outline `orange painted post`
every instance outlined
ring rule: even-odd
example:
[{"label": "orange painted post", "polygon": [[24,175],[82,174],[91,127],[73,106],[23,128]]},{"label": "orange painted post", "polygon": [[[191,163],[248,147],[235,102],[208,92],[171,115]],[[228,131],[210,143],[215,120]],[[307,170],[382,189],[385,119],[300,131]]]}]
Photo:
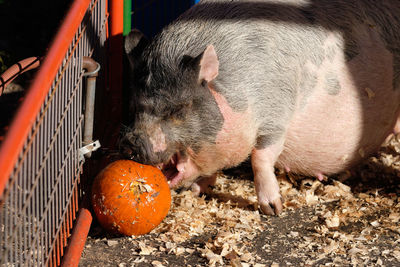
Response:
[{"label": "orange painted post", "polygon": [[40,63],[40,58],[36,57],[31,57],[20,61],[9,68],[3,73],[1,74],[0,79],[0,95],[1,95],[7,86],[9,84],[20,74],[21,74],[29,70],[39,67]]},{"label": "orange painted post", "polygon": [[124,12],[123,10],[124,6],[122,0],[109,0],[110,21],[109,19],[110,26],[109,47],[109,88],[111,112],[106,113],[111,117],[108,119],[109,125],[108,129],[114,129],[113,131],[107,134],[107,138],[103,138],[107,141],[106,147],[114,147],[119,135],[119,127],[115,126],[120,124],[122,115],[121,100],[122,96],[123,62],[122,64],[123,52],[123,22]]},{"label": "orange painted post", "polygon": [[[123,18],[124,14],[123,9],[123,1],[119,0],[111,0],[109,1],[110,5],[110,22],[111,36],[121,35],[122,37],[123,29]],[[113,48],[118,50],[121,49],[122,51],[122,47],[118,48],[119,47],[115,47]]]},{"label": "orange painted post", "polygon": [[92,216],[90,212],[86,208],[81,208],[79,212],[75,227],[74,227],[69,244],[65,252],[61,266],[66,267],[71,267],[78,266],[82,251],[83,251],[87,235],[88,235],[90,227],[92,220]]}]

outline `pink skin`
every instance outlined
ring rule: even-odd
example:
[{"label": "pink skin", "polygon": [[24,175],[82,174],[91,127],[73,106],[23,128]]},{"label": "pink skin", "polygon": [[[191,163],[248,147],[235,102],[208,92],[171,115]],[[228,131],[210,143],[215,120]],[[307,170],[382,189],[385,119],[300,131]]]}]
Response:
[{"label": "pink skin", "polygon": [[396,122],[393,132],[394,135],[398,135],[400,132],[400,117],[399,117]]},{"label": "pink skin", "polygon": [[[199,176],[200,172],[198,167],[193,161],[191,156],[190,156],[186,158],[182,158],[178,152],[178,161],[176,165],[176,168],[178,172],[177,176],[174,177],[170,182],[170,187],[173,188],[182,185],[186,187],[190,186],[192,184],[193,180],[194,179],[195,179]],[[188,149],[189,155],[193,154],[192,150],[190,148]]]},{"label": "pink skin", "polygon": [[[372,29],[367,28],[368,34],[360,36],[360,43],[370,43],[370,47],[361,47],[360,54],[347,63],[343,54],[338,53],[332,61],[326,60],[318,68],[309,63],[305,67],[316,72],[319,78],[313,95],[309,97],[305,106],[298,106],[288,127],[283,151],[276,162],[278,167],[288,167],[294,172],[309,175],[316,175],[321,178],[321,174],[328,175],[343,171],[356,164],[371,153],[377,151],[388,135],[394,131],[399,133],[400,125],[399,121],[400,88],[394,90],[392,84],[393,75],[392,64],[392,55],[384,46],[377,33]],[[341,89],[337,95],[326,94],[324,78],[329,71],[337,74]],[[374,96],[369,95],[366,89],[374,92]],[[363,38],[370,38],[375,41],[366,40],[362,42]]]},{"label": "pink skin", "polygon": [[[175,188],[181,186],[185,187],[189,187],[200,174],[200,172],[197,166],[193,161],[191,157],[182,157],[179,152],[170,160],[170,163],[166,165],[161,164],[159,167],[163,169],[164,175],[168,178],[170,188]],[[189,147],[188,153],[193,153]]]},{"label": "pink skin", "polygon": [[[227,101],[222,95],[214,91],[211,84],[210,89],[216,100],[224,119],[223,127],[216,137],[216,144],[204,144],[198,154],[195,154],[191,148],[186,149],[188,157],[184,158],[178,154],[177,158],[176,167],[179,172],[174,177],[170,177],[170,187],[173,188],[182,186],[187,187],[191,186],[194,182],[198,183],[193,188],[197,193],[205,191],[210,184],[206,182],[215,183],[214,176],[217,171],[228,167],[232,167],[237,165],[244,161],[252,151],[256,135],[255,131],[250,129],[256,129],[252,120],[250,112],[239,113],[232,110]],[[204,180],[198,178],[199,176],[207,178]],[[245,122],[237,125],[238,121]]]},{"label": "pink skin", "polygon": [[150,141],[153,147],[153,151],[155,152],[159,152],[163,151],[167,148],[165,135],[164,134],[162,131],[161,127],[158,125],[158,126],[153,129],[152,129],[149,131]]},{"label": "pink skin", "polygon": [[317,173],[316,176],[319,181],[321,181],[325,180],[325,176],[321,173]]}]

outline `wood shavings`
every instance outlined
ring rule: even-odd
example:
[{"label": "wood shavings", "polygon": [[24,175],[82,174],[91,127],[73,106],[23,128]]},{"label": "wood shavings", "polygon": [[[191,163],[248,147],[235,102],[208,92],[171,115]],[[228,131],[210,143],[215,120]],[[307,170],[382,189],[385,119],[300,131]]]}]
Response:
[{"label": "wood shavings", "polygon": [[399,249],[395,249],[394,251],[393,249],[393,255],[399,262],[400,260],[400,250]]},{"label": "wood shavings", "polygon": [[318,196],[315,196],[313,191],[308,190],[307,192],[306,190],[305,196],[306,204],[309,205],[313,205],[317,204],[319,200]]},{"label": "wood shavings", "polygon": [[400,213],[394,212],[393,212],[387,217],[394,223],[398,223],[400,219]]},{"label": "wood shavings", "polygon": [[116,240],[107,240],[107,245],[111,247],[112,246],[114,246],[118,244],[118,241]]},{"label": "wood shavings", "polygon": [[[262,215],[259,211],[253,182],[251,178],[251,167],[242,171],[244,178],[237,174],[220,174],[212,191],[199,197],[194,196],[190,191],[172,192],[173,203],[168,216],[151,234],[140,237],[123,238],[111,248],[104,242],[95,242],[102,239],[91,239],[85,249],[81,266],[99,266],[99,252],[93,260],[97,265],[87,264],[87,260],[95,250],[104,245],[104,262],[119,263],[116,252],[127,254],[123,258],[127,266],[305,266],[400,266],[400,156],[396,154],[400,152],[400,143],[393,136],[379,153],[368,159],[357,169],[347,171],[322,181],[276,170],[284,203],[285,210],[279,217]],[[142,187],[141,190],[150,190]]]},{"label": "wood shavings", "polygon": [[325,221],[328,228],[335,228],[339,227],[340,223],[340,220],[338,215],[336,214],[334,215],[333,216],[329,210],[324,216],[326,220],[327,221]]},{"label": "wood shavings", "polygon": [[166,265],[164,265],[159,261],[152,261],[151,264],[155,267],[163,267]]},{"label": "wood shavings", "polygon": [[380,225],[381,224],[377,221],[374,221],[370,223],[373,227],[379,227]]},{"label": "wood shavings", "polygon": [[202,256],[206,257],[207,258],[209,262],[209,266],[214,266],[218,263],[222,265],[223,265],[223,260],[221,255],[216,254],[211,250],[207,248],[202,250]]},{"label": "wood shavings", "polygon": [[151,253],[155,250],[157,249],[151,246],[146,245],[144,242],[139,242],[140,252],[139,254],[142,255],[151,255]]}]

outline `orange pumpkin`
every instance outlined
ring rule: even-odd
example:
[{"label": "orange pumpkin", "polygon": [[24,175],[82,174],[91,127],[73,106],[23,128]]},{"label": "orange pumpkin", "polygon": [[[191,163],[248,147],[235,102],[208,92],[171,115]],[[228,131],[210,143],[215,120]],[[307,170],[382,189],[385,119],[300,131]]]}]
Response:
[{"label": "orange pumpkin", "polygon": [[92,205],[97,218],[101,225],[106,229],[113,232],[118,232],[125,235],[137,235],[146,234],[160,224],[167,214],[169,210],[171,202],[170,190],[166,179],[160,170],[154,167],[147,165],[143,165],[130,160],[119,160],[110,164],[97,175],[92,186]]}]

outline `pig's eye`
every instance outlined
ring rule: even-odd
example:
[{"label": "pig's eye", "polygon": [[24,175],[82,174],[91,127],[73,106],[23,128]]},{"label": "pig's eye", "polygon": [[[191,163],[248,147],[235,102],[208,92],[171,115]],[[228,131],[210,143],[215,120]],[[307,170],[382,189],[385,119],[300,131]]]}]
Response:
[{"label": "pig's eye", "polygon": [[177,107],[174,112],[174,116],[178,118],[179,119],[184,119],[188,113],[192,106],[193,102],[191,100],[190,102],[182,104]]}]

